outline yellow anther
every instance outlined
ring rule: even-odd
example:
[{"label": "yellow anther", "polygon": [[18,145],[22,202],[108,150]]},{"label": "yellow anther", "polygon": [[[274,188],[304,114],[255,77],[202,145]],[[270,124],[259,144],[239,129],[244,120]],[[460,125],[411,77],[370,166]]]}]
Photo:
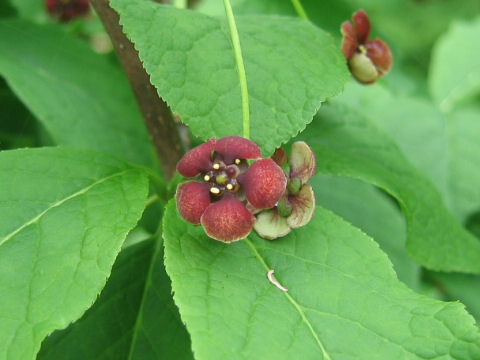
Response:
[{"label": "yellow anther", "polygon": [[226,187],[228,190],[232,190],[233,189],[233,185],[231,184],[227,184]]},{"label": "yellow anther", "polygon": [[213,169],[218,170],[220,169],[220,164],[216,163],[214,164],[213,165]]},{"label": "yellow anther", "polygon": [[363,54],[367,54],[367,50],[365,46],[362,44],[358,46],[359,51]]},{"label": "yellow anther", "polygon": [[209,175],[205,175],[204,177],[204,181],[208,182],[209,180],[210,182],[211,177]]},{"label": "yellow anther", "polygon": [[241,162],[241,160],[239,159],[235,159],[235,164],[239,165]]},{"label": "yellow anther", "polygon": [[221,191],[217,188],[215,187],[211,187],[213,188],[210,188],[210,192],[213,194],[219,194],[220,192]]}]

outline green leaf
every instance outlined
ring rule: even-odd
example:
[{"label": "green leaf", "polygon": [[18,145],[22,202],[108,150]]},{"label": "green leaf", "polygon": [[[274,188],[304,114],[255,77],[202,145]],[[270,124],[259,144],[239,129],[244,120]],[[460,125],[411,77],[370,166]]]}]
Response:
[{"label": "green leaf", "polygon": [[454,211],[464,220],[475,211],[480,210],[480,189],[479,185],[480,173],[480,106],[471,106],[458,109],[446,115],[449,136],[447,145],[448,177],[449,193]]},{"label": "green leaf", "polygon": [[150,265],[150,272],[143,295],[141,307],[137,318],[128,359],[132,360],[157,359],[193,360],[193,355],[191,349],[190,337],[180,319],[178,309],[173,301],[171,283],[165,271],[163,243],[157,242],[154,256]]},{"label": "green leaf", "polygon": [[466,274],[430,273],[428,275],[435,281],[435,285],[441,289],[449,300],[456,301],[461,301],[466,305],[467,309],[477,320],[477,325],[480,324],[480,277]]},{"label": "green leaf", "polygon": [[7,0],[16,11],[19,17],[25,19],[40,23],[45,23],[49,17],[47,12],[45,8],[44,1],[30,0]]},{"label": "green leaf", "polygon": [[2,79],[0,79],[0,103],[2,107],[2,121],[0,121],[0,150],[3,150],[26,147],[34,147],[40,145],[40,140],[37,131],[37,124],[35,120],[28,111],[13,93]]},{"label": "green leaf", "polygon": [[[55,332],[42,343],[42,348],[37,359],[42,360],[66,358],[83,360],[104,359],[179,359],[193,359],[188,334],[179,319],[178,311],[174,304],[171,295],[170,279],[166,275],[163,265],[163,249],[161,244],[155,245],[156,241],[147,240],[125,248],[118,256],[107,284],[95,304],[86,312],[82,318],[64,330]],[[160,250],[152,256],[156,245]]]},{"label": "green leaf", "polygon": [[367,87],[349,82],[345,88],[344,93],[335,100],[343,103],[377,124],[394,138],[408,159],[420,170],[430,177],[442,194],[444,200],[455,215],[463,222],[473,212],[480,209],[480,188],[477,183],[480,178],[480,123],[478,119],[480,115],[480,107],[472,105],[458,107],[448,113],[444,113],[432,102],[424,98],[394,95],[378,84]]},{"label": "green leaf", "polygon": [[144,241],[128,247],[121,251],[116,260],[106,286],[92,307],[77,321],[64,330],[55,332],[45,339],[36,359],[59,359],[63,358],[74,359],[125,359],[128,353],[138,312],[153,251],[153,241]]},{"label": "green leaf", "polygon": [[[190,128],[194,134],[205,140],[213,136],[242,135],[242,116],[240,88],[228,27],[224,19],[213,18],[199,13],[141,0],[114,0],[110,3],[120,14],[120,20],[126,34],[135,44],[145,68],[162,97]],[[248,83],[252,140],[258,143],[264,155],[272,153],[274,149],[304,129],[325,99],[338,94],[349,75],[343,58],[337,46],[329,35],[308,22],[293,18],[283,18],[275,16],[246,16],[236,18]]]},{"label": "green leaf", "polygon": [[0,153],[0,246],[0,359],[33,359],[44,337],[56,329],[64,328],[72,321],[77,320],[93,302],[103,287],[126,234],[137,222],[143,210],[148,189],[148,180],[144,172],[105,155],[91,152],[58,148],[31,149],[6,151]]},{"label": "green leaf", "polygon": [[416,262],[432,270],[452,271],[480,273],[480,242],[466,231],[450,213],[446,208],[439,193],[435,189],[433,184],[410,164],[396,145],[386,134],[361,117],[356,110],[338,102],[333,102],[323,108],[307,131],[302,134],[302,138],[313,148],[318,160],[317,165],[318,171],[329,174],[353,177],[373,184],[385,190],[397,199],[404,213],[407,224],[407,251]]},{"label": "green leaf", "polygon": [[[265,1],[261,0],[230,0],[232,7],[236,15],[253,14],[274,14],[295,16],[295,11],[290,0]],[[213,0],[203,0],[196,5],[195,9],[211,16],[224,16],[224,8],[220,2]]]},{"label": "green leaf", "polygon": [[317,204],[326,207],[361,229],[376,240],[380,247],[389,257],[400,280],[416,291],[420,286],[420,271],[419,266],[415,264],[407,254],[405,249],[406,231],[405,222],[396,205],[383,194],[374,187],[354,179],[324,175],[317,175],[309,181],[314,190]]},{"label": "green leaf", "polygon": [[[414,293],[398,280],[387,257],[370,238],[335,215],[318,206],[313,220],[305,227],[297,229],[285,237],[274,241],[264,240],[252,233],[249,239],[228,245],[212,240],[205,236],[202,228],[186,223],[176,213],[174,201],[169,203],[164,220],[166,267],[171,278],[175,301],[192,337],[192,347],[197,360],[234,359],[396,359],[440,358],[471,359],[480,356],[480,334],[472,318],[460,303],[445,303]],[[274,269],[276,277],[289,291],[283,292],[268,281],[266,275],[268,268]]]},{"label": "green leaf", "polygon": [[152,165],[154,154],[134,98],[123,73],[107,57],[96,54],[83,42],[66,33],[57,25],[36,25],[20,20],[0,21],[0,72],[17,95],[42,123],[57,144],[109,153],[143,165]]},{"label": "green leaf", "polygon": [[16,11],[14,7],[7,1],[8,2],[1,2],[0,5],[0,18],[4,18],[11,17],[16,15]]},{"label": "green leaf", "polygon": [[[386,41],[393,49],[396,65],[401,57],[407,56],[413,58],[417,64],[429,59],[428,55],[432,45],[441,33],[446,31],[452,19],[459,18],[472,18],[480,12],[480,4],[477,0],[449,1],[421,1],[349,0],[300,0],[310,20],[323,29],[329,31],[334,37],[341,38],[340,26],[343,21],[349,20],[353,12],[361,8],[365,9],[370,17],[373,38],[378,36]],[[298,16],[292,5],[292,0],[232,0],[232,5],[236,14],[277,14]],[[223,10],[221,4],[218,0],[202,0],[197,6],[199,10],[212,15],[221,15]],[[417,31],[420,23],[423,31]],[[397,71],[394,65],[393,72]]]},{"label": "green leaf", "polygon": [[441,110],[446,112],[455,107],[457,103],[480,92],[480,44],[478,40],[480,37],[480,17],[471,22],[457,22],[451,25],[450,31],[437,42],[432,55],[431,67],[429,77],[429,85],[432,96],[439,105]]}]

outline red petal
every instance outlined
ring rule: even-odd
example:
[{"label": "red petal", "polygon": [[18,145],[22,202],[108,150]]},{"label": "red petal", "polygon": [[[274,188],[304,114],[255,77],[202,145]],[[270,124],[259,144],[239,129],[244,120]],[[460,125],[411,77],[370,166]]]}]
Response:
[{"label": "red petal", "polygon": [[347,60],[351,58],[355,52],[358,44],[355,32],[352,25],[349,21],[344,21],[341,26],[341,32],[343,36],[341,44],[341,50]]},{"label": "red petal", "polygon": [[275,208],[270,210],[266,210],[257,215],[257,220],[254,225],[254,228],[258,235],[265,239],[272,240],[277,238],[282,237],[290,233],[291,229],[287,223],[287,219],[279,215],[277,209]]},{"label": "red petal", "polygon": [[200,219],[205,210],[210,204],[210,196],[208,186],[194,181],[182,184],[177,187],[177,192],[176,196],[177,206],[179,213],[185,220],[197,225],[200,224]]},{"label": "red petal", "polygon": [[316,162],[314,154],[310,147],[306,143],[302,141],[298,141],[293,143],[291,153],[289,159],[289,163],[291,168],[290,173],[290,177],[293,178],[297,177],[301,179],[303,184],[307,182],[313,175],[315,171],[316,167]]},{"label": "red petal", "polygon": [[45,6],[48,11],[52,11],[56,10],[57,2],[57,0],[46,0],[45,2]]},{"label": "red petal", "polygon": [[207,235],[214,239],[228,243],[239,240],[248,236],[255,221],[255,217],[248,211],[243,203],[232,196],[227,196],[217,202],[212,204],[206,209],[201,218],[201,223]]},{"label": "red petal", "polygon": [[379,39],[374,39],[376,40],[369,41],[365,44],[367,51],[367,55],[372,61],[377,68],[377,70],[381,76],[382,76],[389,72],[393,64],[393,57],[391,52],[389,48],[383,41]]},{"label": "red petal", "polygon": [[261,156],[259,148],[257,144],[252,141],[239,136],[228,136],[218,140],[215,146],[215,151],[222,155],[223,155],[225,163],[229,164],[233,163],[235,159],[255,159]]},{"label": "red petal", "polygon": [[285,150],[281,148],[277,148],[274,153],[271,157],[276,163],[280,166],[284,165],[287,161],[287,155]]},{"label": "red petal", "polygon": [[251,165],[244,176],[240,179],[244,187],[247,200],[257,209],[265,209],[272,208],[277,202],[286,189],[287,180],[282,169],[270,158],[266,158],[257,161]]},{"label": "red petal", "polygon": [[293,210],[291,214],[287,219],[288,225],[292,228],[298,228],[304,226],[309,223],[313,216],[315,208],[315,199],[312,187],[308,185],[304,185],[298,194],[294,196],[289,196],[289,201],[292,206]]},{"label": "red petal", "polygon": [[355,28],[357,36],[358,41],[360,44],[364,44],[366,42],[370,32],[370,24],[368,16],[364,10],[360,9],[353,14],[352,18]]},{"label": "red petal", "polygon": [[193,177],[197,175],[201,172],[209,171],[211,164],[211,154],[215,147],[215,139],[213,138],[208,141],[192,149],[185,154],[182,158],[177,165],[177,171],[182,175],[186,177]]}]

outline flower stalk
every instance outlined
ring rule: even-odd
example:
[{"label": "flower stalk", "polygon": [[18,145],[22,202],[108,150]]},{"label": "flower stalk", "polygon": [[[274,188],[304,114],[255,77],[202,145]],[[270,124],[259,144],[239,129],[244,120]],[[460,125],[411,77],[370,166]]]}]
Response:
[{"label": "flower stalk", "polygon": [[224,4],[227,20],[229,26],[234,53],[240,85],[242,104],[242,112],[243,138],[250,139],[250,120],[249,99],[247,81],[245,69],[240,42],[239,36],[232,8],[229,0],[224,0]]}]

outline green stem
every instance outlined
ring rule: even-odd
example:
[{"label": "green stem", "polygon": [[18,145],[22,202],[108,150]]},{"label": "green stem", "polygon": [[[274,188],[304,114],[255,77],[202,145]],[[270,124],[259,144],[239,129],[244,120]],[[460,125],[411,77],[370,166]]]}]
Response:
[{"label": "green stem", "polygon": [[302,5],[300,0],[291,0],[292,2],[292,4],[296,11],[299,16],[300,17],[306,20],[310,20],[309,19]]},{"label": "green stem", "polygon": [[182,9],[186,9],[187,7],[187,0],[172,0],[172,5],[177,8]]},{"label": "green stem", "polygon": [[249,139],[250,137],[250,121],[248,92],[247,81],[239,37],[231,5],[229,0],[223,0],[228,24],[231,36],[231,39],[234,51],[235,60],[236,62],[240,85],[242,102],[243,133],[243,137]]},{"label": "green stem", "polygon": [[161,199],[160,198],[157,194],[152,195],[150,198],[148,198],[146,202],[146,206],[144,207],[147,207],[154,203],[155,202]]}]

